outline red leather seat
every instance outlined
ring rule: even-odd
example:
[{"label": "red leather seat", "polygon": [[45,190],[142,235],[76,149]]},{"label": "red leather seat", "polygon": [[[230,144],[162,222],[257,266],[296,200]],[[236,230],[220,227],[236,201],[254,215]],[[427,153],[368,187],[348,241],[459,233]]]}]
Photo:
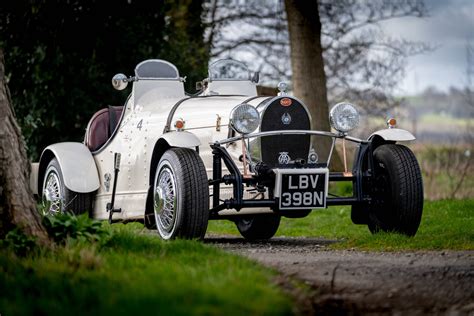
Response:
[{"label": "red leather seat", "polygon": [[[87,147],[92,151],[95,151],[102,147],[112,135],[116,128],[121,117],[123,110],[123,106],[111,106],[111,107],[102,109],[95,113],[92,117],[88,124],[86,132],[86,136],[84,142]],[[115,119],[111,120],[109,111],[114,111]]]}]

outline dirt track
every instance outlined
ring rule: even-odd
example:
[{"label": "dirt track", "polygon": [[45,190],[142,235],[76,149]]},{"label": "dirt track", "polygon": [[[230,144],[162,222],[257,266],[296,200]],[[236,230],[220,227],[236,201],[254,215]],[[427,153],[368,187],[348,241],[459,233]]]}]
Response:
[{"label": "dirt track", "polygon": [[[275,238],[269,241],[249,243],[240,238],[216,236],[208,236],[206,243],[212,244],[225,250],[243,255],[280,271],[282,275],[278,282],[295,296],[301,314],[367,314],[412,315],[427,314],[474,315],[474,252],[366,252],[346,250],[338,251],[327,249],[327,245],[335,241],[310,238]],[[308,289],[302,291],[300,286],[295,286],[299,282],[304,282]]]}]

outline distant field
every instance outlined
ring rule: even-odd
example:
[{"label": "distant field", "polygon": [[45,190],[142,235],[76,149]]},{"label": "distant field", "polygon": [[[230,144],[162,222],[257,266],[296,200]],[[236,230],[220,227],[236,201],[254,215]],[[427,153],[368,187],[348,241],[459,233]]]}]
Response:
[{"label": "distant field", "polygon": [[[340,242],[333,244],[331,248],[342,249],[355,248],[365,250],[386,251],[409,250],[474,250],[474,200],[445,200],[433,202],[426,202],[424,209],[422,221],[418,232],[415,237],[410,238],[398,234],[388,233],[371,234],[366,226],[354,225],[350,218],[350,207],[345,206],[337,207],[312,212],[308,217],[300,219],[283,219],[276,236],[307,237],[316,237],[339,240]],[[226,221],[212,221],[207,232],[237,235],[239,234],[233,223]]]},{"label": "distant field", "polygon": [[183,241],[163,242],[155,235],[143,234],[143,226],[135,224],[108,226],[112,233],[112,238],[103,245],[79,244],[70,244],[50,252],[45,251],[38,255],[25,258],[18,258],[2,249],[0,253],[0,315],[135,315],[139,314],[160,315],[262,315],[285,315],[291,312],[291,301],[271,281],[274,274],[250,261],[196,241]]},{"label": "distant field", "polygon": [[473,120],[466,118],[455,118],[451,116],[434,113],[424,115],[420,118],[419,123],[421,126],[425,126],[429,127],[436,128],[440,126],[447,127],[452,129],[455,128],[459,128],[463,129],[468,127],[469,124],[473,125]]}]

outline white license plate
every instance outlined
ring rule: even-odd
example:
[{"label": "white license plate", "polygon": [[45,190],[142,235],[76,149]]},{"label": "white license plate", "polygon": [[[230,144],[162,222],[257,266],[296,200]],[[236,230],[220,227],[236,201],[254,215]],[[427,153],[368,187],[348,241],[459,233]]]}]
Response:
[{"label": "white license plate", "polygon": [[279,197],[279,210],[285,210],[326,208],[326,200],[328,188],[328,178],[329,172],[327,168],[322,168],[320,169],[276,169],[276,182],[275,197]]}]

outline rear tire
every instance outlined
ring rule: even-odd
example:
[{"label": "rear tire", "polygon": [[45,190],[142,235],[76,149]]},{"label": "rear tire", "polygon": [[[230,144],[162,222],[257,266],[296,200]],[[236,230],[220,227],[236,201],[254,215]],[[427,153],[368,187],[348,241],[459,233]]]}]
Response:
[{"label": "rear tire", "polygon": [[269,239],[273,237],[277,231],[281,220],[281,216],[277,215],[270,214],[268,215],[264,215],[248,216],[240,218],[236,220],[236,225],[240,233],[245,239],[250,240],[256,240]]},{"label": "rear tire", "polygon": [[88,212],[92,212],[92,194],[88,193],[80,193],[69,190],[65,185],[61,168],[57,159],[53,158],[49,163],[46,169],[45,175],[42,188],[42,202],[44,209],[44,215],[56,215],[62,213],[70,213],[78,215]]},{"label": "rear tire", "polygon": [[405,146],[392,144],[386,144],[379,147],[374,151],[375,181],[372,194],[373,204],[369,211],[369,220],[368,227],[373,234],[379,231],[396,232],[411,236],[415,236],[421,221],[423,206],[423,187],[421,171],[415,156],[411,150]]},{"label": "rear tire", "polygon": [[161,158],[156,170],[153,191],[153,204],[157,229],[161,238],[166,240],[170,239],[181,238],[186,239],[203,238],[207,229],[209,213],[209,194],[207,174],[203,163],[197,152],[187,148],[173,148],[166,151]]}]

